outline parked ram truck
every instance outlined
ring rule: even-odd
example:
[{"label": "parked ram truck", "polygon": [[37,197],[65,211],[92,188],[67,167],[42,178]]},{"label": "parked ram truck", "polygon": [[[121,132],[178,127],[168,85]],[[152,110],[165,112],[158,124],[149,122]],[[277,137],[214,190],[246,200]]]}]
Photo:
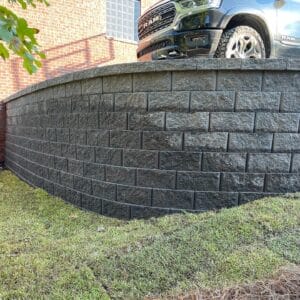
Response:
[{"label": "parked ram truck", "polygon": [[143,61],[176,58],[184,58],[198,56],[232,58],[261,58],[300,57],[300,0],[161,0],[151,7],[140,17],[138,25],[139,42],[137,52],[138,60]]}]

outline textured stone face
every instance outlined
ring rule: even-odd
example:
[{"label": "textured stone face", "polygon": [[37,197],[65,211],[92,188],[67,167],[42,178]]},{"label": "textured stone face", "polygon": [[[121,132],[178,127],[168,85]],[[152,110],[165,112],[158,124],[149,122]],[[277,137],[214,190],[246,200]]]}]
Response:
[{"label": "textured stone face", "polygon": [[185,91],[181,92],[156,92],[150,93],[148,94],[149,104],[149,111],[165,111],[184,112],[188,112],[189,108],[189,93],[188,91]]},{"label": "textured stone face", "polygon": [[300,102],[299,100],[300,96],[300,92],[283,92],[282,95],[282,100],[281,104],[280,109],[282,112],[299,112],[300,110]]},{"label": "textured stone face", "polygon": [[294,132],[298,132],[300,116],[300,112],[299,114],[295,113],[294,114],[290,113],[257,113],[256,124],[256,130],[260,132],[287,132],[289,133]]},{"label": "textured stone face", "polygon": [[196,171],[200,171],[201,169],[201,153],[195,152],[173,152],[167,151],[169,152],[161,152],[160,155],[160,168],[166,170],[177,170]]},{"label": "textured stone face", "polygon": [[220,71],[218,79],[217,88],[217,90],[224,91],[236,90],[247,91],[256,91],[261,89],[262,83],[262,76],[261,72],[257,71],[258,72],[248,71],[241,72],[239,71]]},{"label": "textured stone face", "polygon": [[138,92],[142,92],[144,91],[149,92],[154,91],[152,92],[161,91],[170,91],[171,89],[171,73],[169,72],[163,72],[159,73],[151,73],[139,74],[135,74],[133,78],[133,87],[134,91]]},{"label": "textured stone face", "polygon": [[212,153],[208,152],[203,154],[203,165],[202,167],[203,171],[207,171],[207,172],[211,171],[216,172],[244,172],[246,167],[247,155],[246,153]]},{"label": "textured stone face", "polygon": [[182,150],[183,137],[183,133],[179,132],[144,132],[143,137],[143,147],[144,149],[155,150],[167,150],[165,151],[171,150],[169,151],[174,150],[174,151],[179,150],[177,151]]},{"label": "textured stone face", "polygon": [[208,131],[209,121],[209,113],[201,112],[196,112],[194,113],[167,113],[166,118],[166,129],[169,130],[191,130],[204,131]]},{"label": "textured stone face", "polygon": [[211,92],[204,91],[198,92],[192,92],[191,95],[191,111],[233,111],[234,109],[235,93],[231,91],[225,91],[219,92],[215,91]]},{"label": "textured stone face", "polygon": [[209,71],[206,72],[202,71],[196,72],[198,71],[183,71],[181,72],[174,72],[173,74],[172,89],[176,91],[189,91],[194,90],[199,91],[204,90],[214,90],[215,88],[216,80],[216,76],[215,72]]},{"label": "textured stone face", "polygon": [[249,172],[260,173],[289,173],[290,169],[291,161],[291,154],[283,153],[275,153],[261,154],[251,153],[249,154],[248,163],[248,170]]},{"label": "textured stone face", "polygon": [[268,133],[248,133],[250,134],[244,133],[230,133],[229,138],[229,151],[236,152],[270,152],[272,148],[272,145],[273,135]]},{"label": "textured stone face", "polygon": [[227,147],[228,139],[228,133],[224,132],[217,133],[213,132],[207,133],[198,133],[188,132],[185,134],[184,145],[185,149],[191,151],[189,150],[196,151],[219,151],[221,152],[226,151]]},{"label": "textured stone face", "polygon": [[216,112],[211,114],[210,125],[210,127],[212,131],[229,132],[253,132],[254,126],[254,122],[255,114],[253,113],[241,112],[243,113],[232,112],[234,113],[228,112]]},{"label": "textured stone face", "polygon": [[281,93],[279,92],[237,92],[237,96],[236,109],[238,111],[271,111],[278,112],[279,110]]},{"label": "textured stone face", "polygon": [[[159,216],[184,210],[193,211],[213,210],[245,203],[262,197],[300,190],[300,102],[299,69],[292,61],[278,60],[224,60],[206,59],[155,62],[106,67],[74,74],[47,82],[23,92],[7,103],[7,116],[1,119],[0,110],[0,160],[5,137],[6,166],[30,183],[81,207],[110,216],[122,218],[135,218]],[[3,132],[3,120],[6,124],[6,136]]]}]

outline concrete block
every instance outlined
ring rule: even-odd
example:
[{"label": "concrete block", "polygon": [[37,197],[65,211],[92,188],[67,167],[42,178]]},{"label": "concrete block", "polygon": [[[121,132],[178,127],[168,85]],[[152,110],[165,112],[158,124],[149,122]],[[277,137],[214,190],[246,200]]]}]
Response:
[{"label": "concrete block", "polygon": [[120,202],[124,202],[130,204],[140,205],[151,206],[151,189],[149,188],[143,188],[127,186],[119,185],[117,187],[117,201]]},{"label": "concrete block", "polygon": [[97,213],[102,214],[102,200],[99,198],[84,194],[82,194],[81,204],[82,208],[92,211]]},{"label": "concrete block", "polygon": [[145,93],[119,93],[115,95],[115,111],[130,112],[146,112],[147,108],[147,94]]},{"label": "concrete block", "polygon": [[71,107],[71,112],[74,113],[88,113],[90,109],[89,107],[90,100],[89,102],[89,97],[85,96],[86,97],[80,96],[74,96],[70,98],[72,102]]},{"label": "concrete block", "polygon": [[166,129],[169,130],[191,130],[204,131],[208,131],[209,123],[209,113],[203,112],[195,112],[193,113],[167,113],[166,118]]},{"label": "concrete block", "polygon": [[215,90],[216,84],[216,72],[212,71],[203,71],[199,70],[201,71],[174,71],[173,74],[172,86],[172,90],[177,91],[204,91]]},{"label": "concrete block", "polygon": [[223,173],[221,179],[221,191],[238,192],[263,192],[264,186],[264,174],[241,173],[240,173]]},{"label": "concrete block", "polygon": [[269,111],[278,112],[279,110],[281,93],[279,92],[237,92],[236,109],[236,111]]},{"label": "concrete block", "polygon": [[109,131],[103,130],[88,130],[87,133],[87,145],[94,146],[100,146],[107,147],[109,144]]},{"label": "concrete block", "polygon": [[246,153],[220,153],[212,152],[210,153],[203,153],[203,161],[202,170],[208,172],[244,172],[246,167]]},{"label": "concrete block", "polygon": [[150,92],[155,91],[153,92],[164,91],[170,91],[171,89],[171,73],[169,72],[150,72],[152,73],[133,74],[133,91],[136,92]]},{"label": "concrete block", "polygon": [[94,147],[85,146],[77,145],[76,148],[77,155],[76,156],[77,160],[81,160],[87,162],[95,162],[95,154]]},{"label": "concrete block", "polygon": [[153,192],[153,206],[159,207],[174,208],[187,209],[191,209],[193,208],[194,196],[194,192],[188,191],[168,190],[164,190],[154,189]]},{"label": "concrete block", "polygon": [[116,198],[116,186],[115,184],[99,181],[94,180],[93,179],[92,184],[93,195],[99,198],[101,198],[111,200],[115,200]]},{"label": "concrete block", "polygon": [[164,188],[170,189],[175,187],[176,172],[174,171],[148,170],[150,169],[138,169],[137,172],[137,185],[145,187]]},{"label": "concrete block", "polygon": [[230,133],[229,138],[229,151],[236,152],[271,152],[272,147],[273,135],[269,133]]},{"label": "concrete block", "polygon": [[118,183],[126,185],[135,185],[136,171],[135,169],[123,167],[113,166],[106,166],[106,181],[113,183]]},{"label": "concrete block", "polygon": [[219,111],[234,111],[235,93],[232,91],[200,91],[202,92],[196,91],[198,92],[192,92],[191,95],[191,111],[204,111],[208,112]]},{"label": "concrete block", "polygon": [[179,132],[144,132],[143,135],[143,148],[149,150],[160,150],[171,151],[182,150],[183,136],[183,134]]},{"label": "concrete block", "polygon": [[103,92],[105,93],[128,92],[132,92],[132,75],[130,74],[123,74],[121,75],[107,76],[103,78]]},{"label": "concrete block", "polygon": [[292,174],[285,173],[281,174],[267,174],[266,181],[266,191],[269,192],[281,193],[294,192],[299,192],[300,190],[300,173],[294,173]]},{"label": "concrete block", "polygon": [[238,91],[254,91],[261,90],[262,82],[262,72],[260,71],[219,71],[218,73],[217,90],[224,91],[231,91],[229,90]]},{"label": "concrete block", "polygon": [[169,152],[161,152],[160,155],[160,162],[159,164],[161,169],[168,170],[174,170],[195,171],[200,171],[201,163],[201,153],[195,152],[171,152],[167,151]]},{"label": "concrete block", "polygon": [[99,127],[99,117],[98,113],[80,113],[79,116],[79,128],[90,129],[98,129]]},{"label": "concrete block", "polygon": [[158,168],[158,152],[154,151],[140,150],[130,150],[124,149],[123,154],[123,162],[124,166],[128,167],[145,168],[151,169]]},{"label": "concrete block", "polygon": [[128,128],[131,130],[163,130],[165,125],[165,113],[163,112],[156,112],[154,113],[139,114],[133,113],[129,113],[128,120]]},{"label": "concrete block", "polygon": [[116,148],[130,148],[137,149],[141,148],[141,134],[140,132],[132,131],[111,131],[110,134],[110,146]]},{"label": "concrete block", "polygon": [[300,173],[300,154],[294,154],[292,160],[292,172],[296,173]]},{"label": "concrete block", "polygon": [[102,214],[109,217],[113,217],[123,219],[129,219],[130,217],[130,207],[127,205],[115,202],[110,201],[102,200]]},{"label": "concrete block", "polygon": [[222,132],[216,133],[212,132],[206,133],[189,132],[185,133],[184,145],[184,149],[190,151],[226,151],[227,147],[228,133]]},{"label": "concrete block", "polygon": [[283,112],[300,112],[300,100],[299,102],[300,96],[300,92],[285,92],[285,90],[282,94],[282,98],[280,107],[280,111]]},{"label": "concrete block", "polygon": [[298,132],[299,123],[300,117],[300,113],[270,113],[258,112],[257,114],[255,128],[256,132],[287,132],[291,133],[294,132]]},{"label": "concrete block", "polygon": [[153,112],[156,111],[165,111],[184,112],[188,112],[189,108],[189,94],[191,94],[187,91],[182,91],[184,92],[156,92],[150,93],[148,94],[149,102],[149,111]]},{"label": "concrete block", "polygon": [[99,129],[116,130],[126,130],[127,128],[127,115],[126,113],[116,112],[103,112],[99,113]]},{"label": "concrete block", "polygon": [[95,179],[100,181],[104,181],[105,179],[105,166],[99,164],[91,163],[84,163],[83,170],[83,176],[89,178]]},{"label": "concrete block", "polygon": [[[82,145],[86,145],[87,143],[87,131],[84,129],[72,129],[71,127],[70,132],[70,143],[73,144]],[[66,140],[65,142],[67,142]]]},{"label": "concrete block", "polygon": [[198,210],[204,210],[202,211],[211,210],[215,210],[219,209],[232,207],[238,205],[239,198],[239,194],[238,193],[230,192],[196,192],[195,205],[195,209]]},{"label": "concrete block", "polygon": [[263,86],[263,91],[281,91],[292,92],[296,92],[300,90],[300,74],[299,72],[281,71],[273,71],[271,72],[265,72]]},{"label": "concrete block", "polygon": [[248,170],[249,172],[258,173],[288,173],[290,169],[291,158],[291,154],[283,153],[268,153],[262,154],[254,153],[250,153],[249,155],[248,166]]},{"label": "concrete block", "polygon": [[219,189],[220,174],[218,173],[195,172],[194,172],[178,172],[177,177],[177,188],[183,190],[187,190],[208,191],[218,191]]},{"label": "concrete block", "polygon": [[83,169],[83,162],[81,161],[69,159],[68,162],[68,172],[74,175],[83,176],[84,176]]},{"label": "concrete block", "polygon": [[120,149],[106,148],[102,147],[99,147],[95,148],[95,161],[96,163],[112,165],[121,165],[122,150]]},{"label": "concrete block", "polygon": [[225,132],[223,131],[234,132],[253,132],[254,126],[254,121],[255,115],[254,113],[246,112],[236,113],[238,112],[232,113],[234,112],[213,112],[212,114],[211,112],[210,123],[210,130],[213,131],[220,131]]},{"label": "concrete block", "polygon": [[275,133],[274,136],[274,146],[273,148],[274,152],[300,152],[300,134],[296,133]]},{"label": "concrete block", "polygon": [[81,192],[88,194],[91,194],[92,192],[92,184],[90,179],[82,177],[76,176],[74,176],[74,189]]},{"label": "concrete block", "polygon": [[82,93],[83,95],[92,94],[98,94],[102,93],[102,78],[100,77],[101,78],[97,77],[99,78],[94,78],[83,80],[81,83],[82,89]]}]

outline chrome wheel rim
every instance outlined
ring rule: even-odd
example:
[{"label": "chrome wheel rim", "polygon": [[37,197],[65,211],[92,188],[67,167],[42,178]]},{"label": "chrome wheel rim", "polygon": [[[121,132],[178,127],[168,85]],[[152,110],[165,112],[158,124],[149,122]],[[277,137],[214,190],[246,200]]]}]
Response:
[{"label": "chrome wheel rim", "polygon": [[263,51],[262,46],[258,39],[254,36],[250,35],[239,35],[235,37],[234,37],[230,43],[228,44],[228,48],[226,52],[226,58],[262,58],[263,56]]}]

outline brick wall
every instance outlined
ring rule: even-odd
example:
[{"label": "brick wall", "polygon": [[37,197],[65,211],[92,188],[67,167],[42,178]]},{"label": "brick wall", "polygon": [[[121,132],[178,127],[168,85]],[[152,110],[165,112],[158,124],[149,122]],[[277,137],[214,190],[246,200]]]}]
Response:
[{"label": "brick wall", "polygon": [[142,0],[141,3],[141,9],[142,13],[147,9],[154,4],[158,2],[158,0]]},{"label": "brick wall", "polygon": [[45,85],[24,91],[7,104],[7,124],[6,165],[23,179],[79,206],[112,216],[131,218],[159,215],[184,210],[200,211],[233,206],[268,195],[300,191],[300,134],[299,130],[300,112],[299,98],[300,94],[300,68],[296,61],[276,60],[264,60],[254,61],[205,59],[197,60],[163,61],[115,66],[77,74],[75,82],[68,75],[55,81],[51,80]]},{"label": "brick wall", "polygon": [[[0,61],[0,100],[15,92],[24,88],[29,85],[57,76],[73,71],[85,69],[101,65],[136,61],[136,43],[130,43],[123,41],[119,41],[108,38],[105,34],[106,29],[105,24],[106,17],[105,10],[105,0],[90,1],[61,0],[51,0],[49,8],[39,4],[37,9],[30,8],[27,10],[23,10],[16,5],[10,6],[16,11],[18,15],[25,17],[30,25],[40,29],[38,36],[39,42],[47,57],[43,64],[43,68],[36,74],[30,76],[22,69],[22,61],[14,56],[7,62]],[[143,10],[155,1],[145,1],[141,3]],[[8,5],[6,0],[0,0],[0,5]]]}]

